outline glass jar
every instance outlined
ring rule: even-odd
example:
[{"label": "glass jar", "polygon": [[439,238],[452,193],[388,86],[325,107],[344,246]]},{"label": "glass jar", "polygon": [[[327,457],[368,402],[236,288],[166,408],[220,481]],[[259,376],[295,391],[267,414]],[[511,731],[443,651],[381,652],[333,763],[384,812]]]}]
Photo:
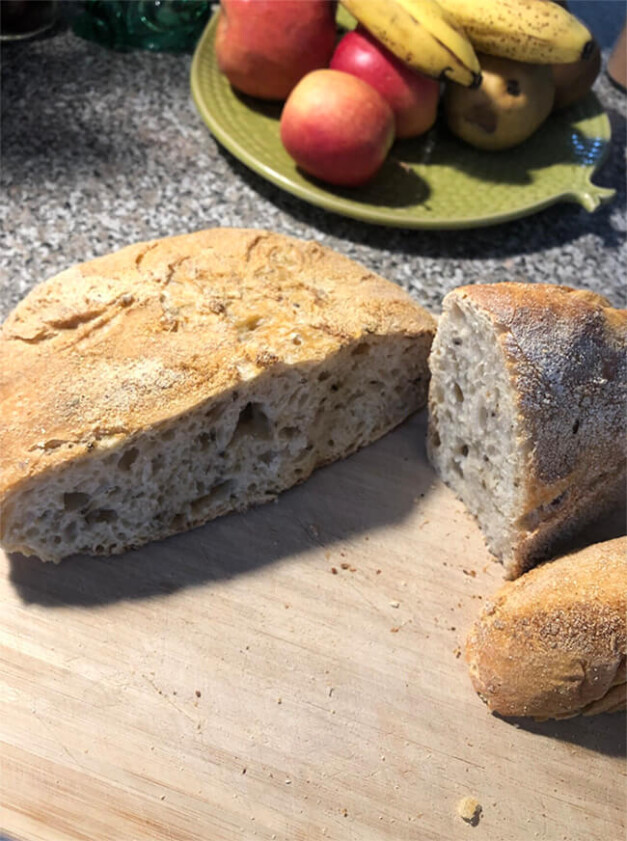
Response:
[{"label": "glass jar", "polygon": [[211,14],[211,2],[201,0],[83,0],[82,8],[73,22],[73,31],[79,36],[115,50],[125,50],[140,49],[169,52],[188,52],[193,50]]}]

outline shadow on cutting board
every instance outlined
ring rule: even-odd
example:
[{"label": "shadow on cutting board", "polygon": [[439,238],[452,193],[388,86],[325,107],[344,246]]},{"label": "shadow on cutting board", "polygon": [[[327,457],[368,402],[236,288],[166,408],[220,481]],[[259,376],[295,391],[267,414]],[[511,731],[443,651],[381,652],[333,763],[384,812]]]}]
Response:
[{"label": "shadow on cutting board", "polygon": [[57,565],[18,555],[10,556],[10,578],[24,602],[54,607],[67,605],[94,606],[126,599],[142,599],[251,572],[285,558],[301,555],[314,548],[345,541],[355,535],[403,520],[427,492],[435,479],[425,453],[426,412],[422,412],[379,441],[343,461],[317,471],[303,485],[281,494],[277,501],[254,508],[243,514],[232,514],[217,519],[204,526],[122,555],[109,558],[76,556]]},{"label": "shadow on cutting board", "polygon": [[604,721],[604,726],[599,726],[599,716],[583,717],[579,716],[565,720],[537,722],[531,719],[502,719],[519,728],[535,735],[571,743],[592,751],[610,756],[624,756],[627,740],[627,718],[619,713],[600,715]]}]

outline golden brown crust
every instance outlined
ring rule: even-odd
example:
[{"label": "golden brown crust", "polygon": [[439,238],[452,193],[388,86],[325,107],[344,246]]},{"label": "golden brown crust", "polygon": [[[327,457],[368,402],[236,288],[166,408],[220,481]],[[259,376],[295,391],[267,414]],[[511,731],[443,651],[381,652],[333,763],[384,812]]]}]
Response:
[{"label": "golden brown crust", "polygon": [[423,336],[434,332],[434,320],[400,289],[352,261],[317,244],[258,230],[216,229],[141,244],[69,269],[34,289],[6,320],[0,336],[0,400],[3,422],[0,432],[0,500],[63,462],[79,458],[104,441],[111,442],[185,412],[261,370],[280,362],[291,364],[319,360],[364,335],[396,334]]},{"label": "golden brown crust", "polygon": [[625,709],[625,660],[627,653],[627,538],[622,537],[586,548],[543,565],[504,585],[489,602],[467,638],[466,656],[473,685],[492,711],[505,716],[532,716],[536,718],[561,718],[579,714],[593,714]]},{"label": "golden brown crust", "polygon": [[462,287],[451,293],[472,301],[491,320],[502,349],[517,412],[516,425],[517,445],[525,462],[523,492],[518,523],[514,524],[519,536],[506,563],[510,577],[515,577],[548,556],[556,539],[564,537],[618,502],[624,493],[626,469],[627,403],[627,311],[613,308],[605,298],[587,291],[546,284],[502,283]]}]

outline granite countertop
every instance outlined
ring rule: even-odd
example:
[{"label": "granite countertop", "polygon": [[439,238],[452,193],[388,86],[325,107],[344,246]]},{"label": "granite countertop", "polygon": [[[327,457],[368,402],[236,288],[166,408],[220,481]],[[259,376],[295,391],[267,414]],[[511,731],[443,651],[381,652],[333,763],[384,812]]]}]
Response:
[{"label": "granite countertop", "polygon": [[[374,226],[327,213],[281,191],[244,167],[215,141],[195,109],[189,93],[190,56],[139,52],[119,54],[82,40],[66,30],[38,40],[2,45],[2,219],[0,263],[0,315],[2,319],[33,285],[76,262],[95,257],[135,241],[186,232],[219,225],[261,227],[325,243],[409,289],[419,302],[437,311],[444,293],[460,284],[508,279],[559,282],[596,290],[623,307],[627,299],[627,274],[625,160],[625,95],[610,85],[603,73],[595,88],[609,115],[614,137],[611,154],[595,181],[618,190],[615,200],[592,215],[574,204],[560,204],[531,217],[495,227],[464,231],[411,231]],[[579,3],[605,48],[617,38],[625,9],[617,2]]]}]

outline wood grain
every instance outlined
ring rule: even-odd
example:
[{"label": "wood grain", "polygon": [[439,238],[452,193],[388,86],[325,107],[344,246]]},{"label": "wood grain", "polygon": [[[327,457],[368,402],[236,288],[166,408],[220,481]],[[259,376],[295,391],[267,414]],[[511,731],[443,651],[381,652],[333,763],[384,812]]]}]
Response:
[{"label": "wood grain", "polygon": [[[76,559],[56,567],[25,558],[1,558],[0,739],[2,830],[23,841],[100,841],[278,839],[392,840],[473,839],[494,841],[614,839],[624,836],[624,717],[612,716],[548,723],[508,722],[490,715],[472,690],[460,652],[466,630],[486,597],[502,583],[502,568],[491,561],[475,524],[426,464],[423,414],[356,456],[325,469],[274,503],[115,559]],[[476,828],[463,823],[455,808],[465,795],[477,797],[484,810]],[[585,535],[589,541],[613,535],[624,521],[619,514]]]}]

